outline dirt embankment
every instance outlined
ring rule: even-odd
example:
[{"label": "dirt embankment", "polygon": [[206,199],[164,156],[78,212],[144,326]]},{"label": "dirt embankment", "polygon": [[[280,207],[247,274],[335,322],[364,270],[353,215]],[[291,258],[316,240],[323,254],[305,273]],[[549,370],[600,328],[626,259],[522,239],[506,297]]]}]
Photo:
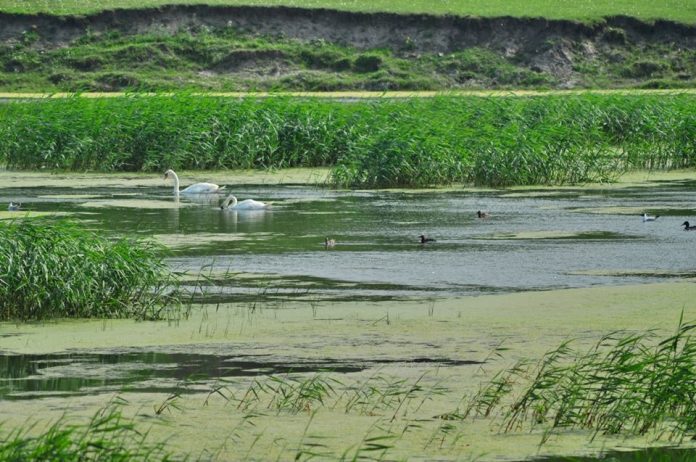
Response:
[{"label": "dirt embankment", "polygon": [[490,50],[517,66],[551,75],[562,86],[572,87],[578,79],[578,63],[593,63],[603,69],[607,63],[630,60],[634,61],[647,50],[654,56],[661,56],[661,49],[678,50],[681,55],[663,63],[641,63],[622,72],[632,78],[634,72],[638,79],[656,77],[654,70],[671,68],[677,80],[688,81],[693,80],[688,62],[696,49],[696,26],[666,21],[647,23],[628,17],[612,17],[590,24],[571,21],[505,17],[483,18],[426,15],[370,14],[318,9],[247,7],[167,6],[161,8],[109,11],[87,16],[68,16],[0,14],[0,41],[6,44],[21,40],[26,31],[39,30],[40,44],[47,49],[65,46],[89,31],[95,33],[117,31],[122,34],[165,33],[232,27],[243,33],[311,42],[316,40],[354,47],[361,50],[378,48],[389,49],[403,57],[420,57],[422,53],[440,55],[475,47]]}]

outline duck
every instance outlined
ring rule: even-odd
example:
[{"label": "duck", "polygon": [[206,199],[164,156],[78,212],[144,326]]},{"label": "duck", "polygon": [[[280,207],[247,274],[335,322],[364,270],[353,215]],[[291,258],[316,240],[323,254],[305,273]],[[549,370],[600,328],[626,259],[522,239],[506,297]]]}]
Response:
[{"label": "duck", "polygon": [[245,201],[238,202],[237,198],[232,194],[230,194],[223,203],[220,207],[221,210],[263,210],[268,208],[269,204],[251,199],[243,200]]},{"label": "duck", "polygon": [[489,213],[479,210],[476,212],[478,218],[483,219],[487,218],[491,215]]},{"label": "duck", "polygon": [[326,248],[334,247],[336,244],[336,243],[335,239],[330,239],[327,237],[325,238],[325,242],[324,244]]},{"label": "duck", "polygon": [[642,215],[642,221],[645,222],[650,222],[655,221],[661,216],[650,216],[646,213],[645,213],[643,214]]},{"label": "duck", "polygon": [[177,197],[180,194],[212,194],[220,192],[222,188],[216,184],[203,182],[193,184],[180,191],[179,188],[179,177],[171,168],[164,173],[164,179],[166,180],[171,177],[174,179],[174,193]]},{"label": "duck", "polygon": [[10,202],[8,206],[8,211],[18,211],[21,207],[21,203],[18,203]]},{"label": "duck", "polygon": [[432,238],[428,238],[424,235],[420,235],[419,237],[420,239],[420,243],[423,244],[431,242],[436,242],[436,240]]},{"label": "duck", "polygon": [[684,231],[695,231],[696,229],[696,225],[690,225],[689,221],[686,221],[681,225],[684,226]]}]

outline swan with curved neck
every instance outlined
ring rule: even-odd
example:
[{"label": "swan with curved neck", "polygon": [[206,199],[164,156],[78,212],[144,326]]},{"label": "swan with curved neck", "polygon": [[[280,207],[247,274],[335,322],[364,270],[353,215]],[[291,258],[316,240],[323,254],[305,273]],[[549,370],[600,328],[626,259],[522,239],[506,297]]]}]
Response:
[{"label": "swan with curved neck", "polygon": [[238,202],[237,198],[232,194],[230,194],[223,203],[220,207],[223,210],[261,210],[266,209],[270,206],[263,202],[257,201],[252,199],[248,199],[240,202]]},{"label": "swan with curved neck", "polygon": [[174,195],[183,194],[207,194],[218,193],[222,188],[215,184],[202,182],[193,184],[180,191],[179,190],[179,179],[177,174],[173,170],[169,169],[164,174],[164,179],[173,178],[174,182]]}]

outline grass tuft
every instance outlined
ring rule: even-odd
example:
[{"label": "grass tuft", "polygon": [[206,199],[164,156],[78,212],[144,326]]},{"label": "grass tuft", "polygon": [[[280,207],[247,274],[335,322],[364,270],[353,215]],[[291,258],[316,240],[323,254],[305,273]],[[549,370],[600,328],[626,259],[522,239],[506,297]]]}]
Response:
[{"label": "grass tuft", "polygon": [[19,219],[8,223],[0,223],[0,319],[32,320],[65,317],[133,317],[139,319],[158,319],[165,308],[177,302],[171,291],[177,282],[162,260],[162,247],[151,242],[129,239],[114,241],[84,230],[66,221],[52,222]]}]

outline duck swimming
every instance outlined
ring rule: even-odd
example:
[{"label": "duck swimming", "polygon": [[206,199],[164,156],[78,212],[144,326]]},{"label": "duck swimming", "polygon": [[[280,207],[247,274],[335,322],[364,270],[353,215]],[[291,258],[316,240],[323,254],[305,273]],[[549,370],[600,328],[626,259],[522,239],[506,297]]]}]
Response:
[{"label": "duck swimming", "polygon": [[335,239],[330,239],[327,237],[325,238],[325,242],[324,244],[326,248],[334,247],[336,244],[336,243]]},{"label": "duck swimming", "polygon": [[690,226],[690,222],[686,221],[681,225],[684,226],[684,231],[695,231],[696,229],[696,225],[694,225]]},{"label": "duck swimming", "polygon": [[420,239],[420,243],[423,244],[431,242],[436,242],[436,240],[432,238],[428,238],[424,235],[420,235],[419,237]]},{"label": "duck swimming", "polygon": [[478,211],[477,212],[477,217],[482,219],[487,218],[491,215],[490,214],[486,212],[480,210]]},{"label": "duck swimming", "polygon": [[8,211],[18,211],[21,207],[21,203],[18,203],[10,202],[8,206]]},{"label": "duck swimming", "polygon": [[645,222],[650,222],[655,221],[660,217],[658,216],[650,216],[646,213],[645,212],[642,216],[642,221]]}]

